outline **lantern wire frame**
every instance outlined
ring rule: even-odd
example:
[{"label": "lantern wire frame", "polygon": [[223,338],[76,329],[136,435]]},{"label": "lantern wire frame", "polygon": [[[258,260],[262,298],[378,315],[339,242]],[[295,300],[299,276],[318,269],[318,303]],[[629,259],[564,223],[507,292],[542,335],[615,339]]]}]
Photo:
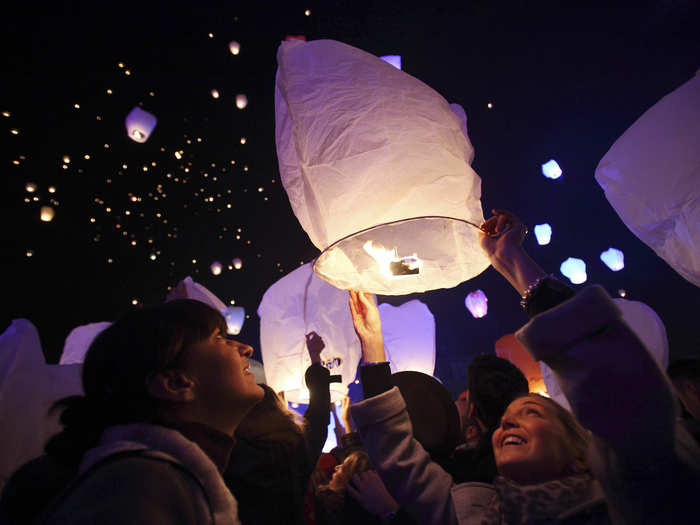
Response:
[{"label": "lantern wire frame", "polygon": [[[479,225],[464,219],[442,216],[420,216],[376,225],[344,237],[327,247],[313,263],[314,272],[322,279],[335,287],[347,290],[352,289],[382,295],[402,295],[441,288],[451,288],[483,272],[489,265],[488,257],[479,249],[473,250],[478,244]],[[384,249],[393,259],[390,271],[369,254],[366,245],[371,242],[375,249]]]}]

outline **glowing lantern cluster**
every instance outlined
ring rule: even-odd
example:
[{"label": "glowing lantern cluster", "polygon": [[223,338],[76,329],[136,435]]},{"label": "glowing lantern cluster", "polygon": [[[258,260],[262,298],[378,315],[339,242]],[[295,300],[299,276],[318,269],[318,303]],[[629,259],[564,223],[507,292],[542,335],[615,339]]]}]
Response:
[{"label": "glowing lantern cluster", "polygon": [[[314,272],[335,287],[393,295],[452,287],[481,273],[489,263],[478,244],[478,225],[482,223],[480,179],[471,167],[474,152],[467,134],[466,115],[461,107],[449,104],[439,94],[415,78],[362,50],[331,40],[311,41],[287,40],[279,47],[275,97],[276,117],[276,143],[281,177],[293,210],[312,242],[323,252],[314,263]],[[410,111],[405,107],[406,99],[411,101]]]},{"label": "glowing lantern cluster", "polygon": [[539,245],[545,245],[549,244],[551,240],[552,230],[551,226],[547,223],[539,224],[534,227],[534,231],[537,241]]},{"label": "glowing lantern cluster", "polygon": [[41,221],[46,222],[51,222],[53,219],[55,215],[55,211],[54,210],[51,206],[42,206],[40,212],[40,217]]},{"label": "glowing lantern cluster", "polygon": [[137,143],[145,143],[154,129],[157,123],[157,118],[152,114],[143,110],[137,106],[133,108],[126,118],[125,122],[128,136]]},{"label": "glowing lantern cluster", "polygon": [[624,255],[622,251],[616,249],[612,247],[605,251],[600,254],[600,258],[606,265],[610,270],[614,271],[618,271],[624,268]]},{"label": "glowing lantern cluster", "polygon": [[388,55],[380,57],[380,58],[391,65],[400,70],[402,69],[401,64],[401,56],[399,55]]},{"label": "glowing lantern cluster", "polygon": [[247,107],[248,101],[246,95],[242,94],[238,94],[237,96],[236,94],[236,99],[235,103],[237,108],[239,109],[243,109]]},{"label": "glowing lantern cluster", "polygon": [[468,294],[465,299],[465,305],[474,318],[480,318],[486,316],[488,309],[488,298],[482,290],[476,290]]},{"label": "glowing lantern cluster", "polygon": [[553,159],[552,159],[545,163],[541,165],[542,170],[542,174],[547,178],[552,179],[557,179],[562,176],[562,171],[560,167],[557,162]]},{"label": "glowing lantern cluster", "polygon": [[232,55],[238,55],[240,52],[240,44],[236,41],[231,41],[229,44],[229,50]]},{"label": "glowing lantern cluster", "polygon": [[560,269],[561,273],[569,279],[574,284],[581,284],[587,280],[586,267],[585,262],[581,259],[569,257],[561,264]]}]

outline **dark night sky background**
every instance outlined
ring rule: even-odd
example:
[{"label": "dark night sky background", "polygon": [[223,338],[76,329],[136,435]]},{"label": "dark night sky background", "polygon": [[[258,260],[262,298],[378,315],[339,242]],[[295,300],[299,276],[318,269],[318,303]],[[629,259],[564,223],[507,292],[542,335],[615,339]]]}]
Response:
[{"label": "dark night sky background", "polygon": [[[578,7],[561,7],[562,2],[329,2],[96,2],[12,3],[2,8],[3,57],[0,108],[11,116],[0,116],[1,158],[0,255],[4,277],[0,331],[14,318],[27,317],[38,327],[47,360],[57,362],[66,334],[78,324],[115,319],[133,305],[162,302],[169,288],[189,274],[227,302],[232,298],[251,315],[239,338],[259,349],[259,321],[255,312],[265,290],[279,278],[319,254],[295,219],[279,179],[275,150],[273,101],[276,48],[286,35],[336,39],[378,55],[400,54],[406,71],[465,108],[476,153],[474,168],[481,175],[484,211],[498,206],[515,211],[530,225],[548,221],[554,229],[551,245],[539,247],[532,235],[525,244],[546,270],[558,273],[560,263],[570,255],[587,261],[589,283],[600,283],[613,295],[624,288],[628,299],[644,301],[658,312],[668,329],[672,358],[698,352],[700,294],[624,226],[593,177],[595,166],[616,139],[651,105],[694,75],[700,64],[699,9],[695,1],[673,0]],[[456,288],[415,295],[429,306],[437,320],[437,375],[454,394],[464,387],[466,363],[477,353],[492,351],[494,341],[525,323],[516,293],[491,269]],[[137,104],[159,117],[157,128],[144,145],[129,140],[124,129],[124,117]],[[490,299],[487,317],[475,320],[464,307],[465,294],[480,287]],[[613,274],[599,259],[599,253],[612,245],[626,253],[626,269]],[[214,259],[228,265],[235,256],[242,259],[244,268],[213,277],[207,269]],[[540,164],[556,158],[565,174],[556,182],[541,177]],[[39,207],[55,199],[56,218],[49,223],[39,221]],[[250,104],[242,111],[234,107],[235,94],[246,93]],[[234,57],[227,48],[230,40],[241,42],[241,53]],[[27,181],[39,186],[33,195],[24,191]],[[415,297],[379,298],[398,304]],[[222,94],[217,101],[209,95],[213,87]],[[63,155],[71,159],[63,170]],[[181,161],[173,153],[184,150]]]}]

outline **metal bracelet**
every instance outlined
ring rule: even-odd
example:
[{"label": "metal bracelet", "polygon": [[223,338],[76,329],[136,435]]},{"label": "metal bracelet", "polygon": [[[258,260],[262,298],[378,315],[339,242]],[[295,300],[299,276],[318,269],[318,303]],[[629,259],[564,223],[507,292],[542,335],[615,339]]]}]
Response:
[{"label": "metal bracelet", "polygon": [[546,279],[555,278],[553,274],[547,274],[538,278],[534,281],[530,283],[524,293],[522,294],[520,304],[525,310],[528,303],[534,293],[542,283]]}]

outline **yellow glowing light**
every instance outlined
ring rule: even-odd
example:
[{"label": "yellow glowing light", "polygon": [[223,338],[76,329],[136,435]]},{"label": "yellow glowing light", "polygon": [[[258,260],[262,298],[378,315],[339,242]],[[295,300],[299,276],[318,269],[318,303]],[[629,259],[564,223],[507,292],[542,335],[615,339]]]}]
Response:
[{"label": "yellow glowing light", "polygon": [[132,298],[131,304],[133,305],[137,305],[139,301],[137,301],[139,300],[134,298],[133,300]]},{"label": "yellow glowing light", "polygon": [[211,90],[211,95],[214,99],[218,99],[220,96],[218,90],[214,89]]},{"label": "yellow glowing light", "polygon": [[246,144],[247,140],[245,137],[241,137],[240,142],[242,144]]},{"label": "yellow glowing light", "polygon": [[229,44],[229,49],[232,55],[238,55],[240,51],[240,45],[239,43],[235,41],[231,41]]},{"label": "yellow glowing light", "polygon": [[156,260],[157,257],[155,253],[151,253],[150,255],[150,259],[152,260]]},{"label": "yellow glowing light", "polygon": [[242,94],[238,94],[236,97],[236,107],[239,109],[243,109],[247,106],[248,102],[246,95]]},{"label": "yellow glowing light", "polygon": [[195,264],[197,263],[197,260],[196,259],[192,259],[192,263]]},{"label": "yellow glowing light", "polygon": [[126,69],[128,70],[125,70],[125,75],[130,76],[131,74],[130,70]]},{"label": "yellow glowing light", "polygon": [[89,160],[90,159],[90,155],[89,154],[85,154],[84,157],[85,160]]},{"label": "yellow glowing light", "polygon": [[26,252],[26,256],[28,257],[32,257],[34,255],[34,251],[32,250],[27,250]]},{"label": "yellow glowing light", "polygon": [[6,111],[3,111],[2,114],[4,117],[9,117],[11,116],[10,112]]},{"label": "yellow glowing light", "polygon": [[106,92],[111,95],[113,92],[111,89],[107,89]]},{"label": "yellow glowing light", "polygon": [[264,190],[264,188],[262,187],[258,187],[258,192],[263,192]]},{"label": "yellow glowing light", "polygon": [[76,109],[80,109],[80,106],[77,102],[75,105],[74,103],[74,108]]},{"label": "yellow glowing light", "polygon": [[13,159],[13,164],[15,165],[19,165],[20,163],[20,161],[15,159],[14,161]]},{"label": "yellow glowing light", "polygon": [[113,263],[113,259],[112,258],[108,258],[107,261],[109,264]]},{"label": "yellow glowing light", "polygon": [[214,36],[214,34],[210,32],[209,34],[208,32],[208,37],[211,38],[215,37]]},{"label": "yellow glowing light", "polygon": [[132,134],[135,139],[141,139],[145,136],[138,130],[133,130]]},{"label": "yellow glowing light", "polygon": [[11,128],[13,129],[10,129],[10,133],[14,135],[18,135],[19,134],[19,130],[15,128]]},{"label": "yellow glowing light", "polygon": [[118,65],[119,68],[123,68],[124,67],[124,63],[123,62],[119,62]]},{"label": "yellow glowing light", "polygon": [[54,186],[49,186],[48,188],[48,192],[51,193],[55,193],[56,191],[56,187]]},{"label": "yellow glowing light", "polygon": [[25,190],[30,193],[32,193],[36,191],[37,190],[37,186],[36,184],[32,182],[28,182],[25,186]]},{"label": "yellow glowing light", "polygon": [[95,223],[96,221],[96,219],[92,217],[91,216],[90,221],[91,223]]},{"label": "yellow glowing light", "polygon": [[50,222],[54,219],[55,212],[53,208],[49,206],[42,206],[40,212],[40,217],[41,221],[46,222]]},{"label": "yellow glowing light", "polygon": [[310,16],[311,12],[309,9],[306,9],[304,13],[306,17],[307,16]]},{"label": "yellow glowing light", "polygon": [[491,109],[493,108],[493,104],[489,102],[487,105],[488,108]]},{"label": "yellow glowing light", "polygon": [[397,278],[407,275],[420,273],[421,261],[414,252],[413,256],[405,257],[399,257],[396,248],[389,250],[385,249],[381,244],[374,245],[373,241],[368,241],[363,245],[363,249],[378,263],[382,274],[389,278]]},{"label": "yellow glowing light", "polygon": [[109,144],[105,143],[104,146],[105,149],[108,149],[110,147]]}]

